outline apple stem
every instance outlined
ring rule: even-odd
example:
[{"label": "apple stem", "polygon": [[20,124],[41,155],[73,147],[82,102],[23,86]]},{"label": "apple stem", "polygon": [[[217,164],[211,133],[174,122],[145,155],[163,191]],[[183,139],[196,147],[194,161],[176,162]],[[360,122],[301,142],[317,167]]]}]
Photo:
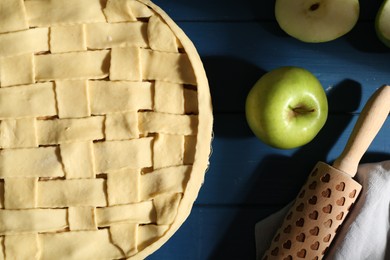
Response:
[{"label": "apple stem", "polygon": [[315,109],[307,109],[309,108],[302,106],[298,106],[300,107],[296,107],[292,109],[295,114],[304,114],[311,113],[315,111]]}]

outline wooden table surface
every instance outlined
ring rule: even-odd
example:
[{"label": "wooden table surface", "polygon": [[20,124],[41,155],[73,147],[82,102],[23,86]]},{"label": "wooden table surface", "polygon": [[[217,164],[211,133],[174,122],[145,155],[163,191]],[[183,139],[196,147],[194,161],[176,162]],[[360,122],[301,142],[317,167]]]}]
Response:
[{"label": "wooden table surface", "polygon": [[[155,0],[185,32],[195,45],[202,59],[209,80],[214,112],[214,129],[213,152],[205,181],[189,217],[174,236],[159,250],[147,259],[181,259],[185,260],[212,259],[255,259],[255,246],[254,227],[256,223],[293,200],[310,171],[319,160],[331,163],[341,152],[362,108],[371,94],[383,84],[390,84],[390,48],[385,47],[375,36],[374,19],[381,2],[377,0],[360,0],[360,15],[358,23],[349,34],[330,42],[313,44],[301,42],[285,34],[279,27],[274,18],[274,0]],[[247,126],[244,111],[245,98],[252,85],[265,73],[275,68],[287,65],[304,67],[318,77],[328,95],[329,113],[327,122],[317,137],[310,143],[298,149],[288,150],[272,149],[258,140]],[[361,162],[376,162],[390,159],[390,120],[389,118]]]}]

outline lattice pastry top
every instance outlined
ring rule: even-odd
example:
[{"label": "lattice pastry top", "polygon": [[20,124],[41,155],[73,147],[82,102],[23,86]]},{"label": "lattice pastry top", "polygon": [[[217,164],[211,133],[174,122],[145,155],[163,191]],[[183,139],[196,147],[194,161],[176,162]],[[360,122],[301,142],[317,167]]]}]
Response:
[{"label": "lattice pastry top", "polygon": [[158,7],[146,0],[0,0],[0,254],[0,259],[142,259],[159,248],[179,227],[189,214],[204,177],[210,149],[212,121],[211,101],[206,76],[200,59],[192,43],[171,19]]}]

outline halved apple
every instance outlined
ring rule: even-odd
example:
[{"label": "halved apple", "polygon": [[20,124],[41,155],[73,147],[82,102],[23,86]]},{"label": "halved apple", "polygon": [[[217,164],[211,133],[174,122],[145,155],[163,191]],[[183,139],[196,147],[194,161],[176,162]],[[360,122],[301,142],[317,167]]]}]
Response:
[{"label": "halved apple", "polygon": [[358,0],[276,0],[275,7],[275,13],[276,19],[280,27],[288,34],[293,37],[305,42],[324,42],[333,40],[349,32],[355,25],[358,19],[360,7]]},{"label": "halved apple", "polygon": [[390,47],[390,2],[389,0],[385,0],[382,4],[377,14],[375,23],[375,27],[378,38],[387,46]]}]

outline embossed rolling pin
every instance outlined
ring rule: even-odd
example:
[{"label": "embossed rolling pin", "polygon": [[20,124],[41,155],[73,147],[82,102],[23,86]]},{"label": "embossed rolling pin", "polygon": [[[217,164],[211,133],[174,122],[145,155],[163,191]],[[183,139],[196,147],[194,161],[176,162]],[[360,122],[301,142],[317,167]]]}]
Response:
[{"label": "embossed rolling pin", "polygon": [[274,236],[269,248],[265,253],[263,260],[279,259],[283,260],[302,259],[322,259],[336,234],[337,230],[346,217],[352,205],[356,200],[362,188],[360,184],[353,179],[356,173],[360,160],[385,121],[389,113],[390,107],[390,86],[383,86],[376,91],[368,101],[360,115],[343,152],[331,166],[321,162],[317,163],[284,219],[283,223]]}]

